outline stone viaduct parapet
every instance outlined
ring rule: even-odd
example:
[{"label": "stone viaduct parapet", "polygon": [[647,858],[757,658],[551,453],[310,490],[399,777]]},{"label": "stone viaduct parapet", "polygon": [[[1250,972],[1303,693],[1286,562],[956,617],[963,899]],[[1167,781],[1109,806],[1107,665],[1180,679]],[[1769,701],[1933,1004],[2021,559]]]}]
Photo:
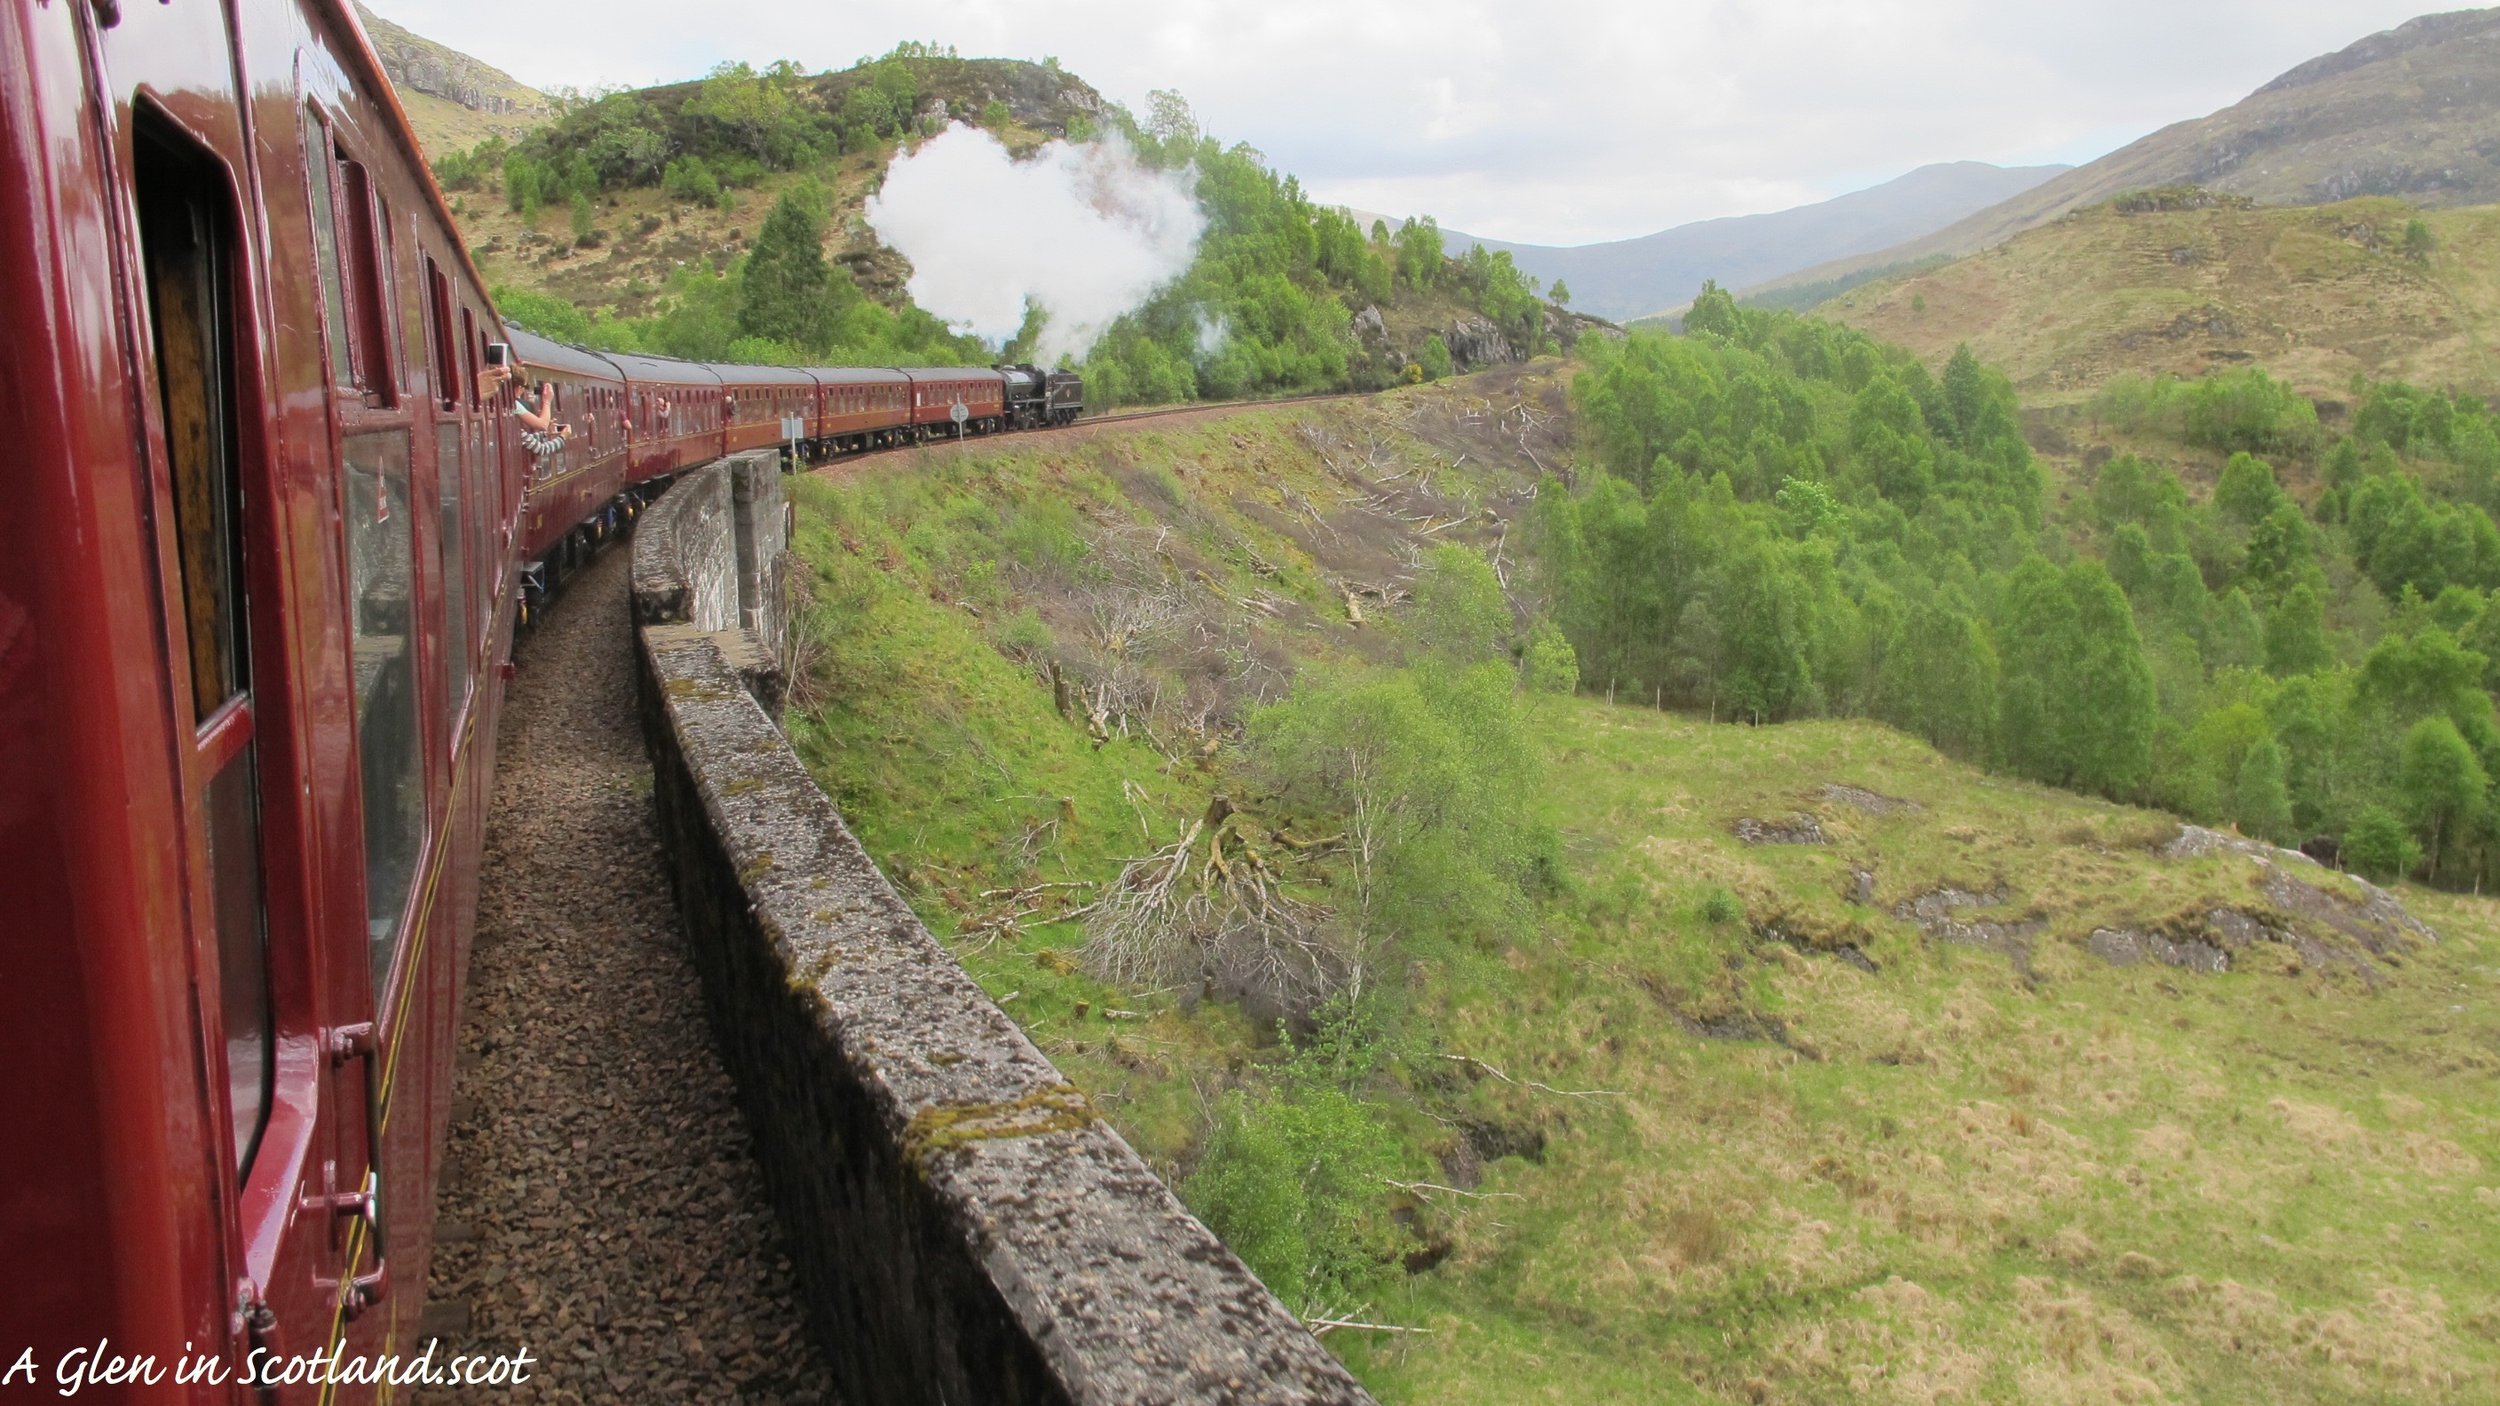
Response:
[{"label": "stone viaduct parapet", "polygon": [[779,470],[770,453],[734,457],[684,476],[644,516],[632,551],[640,702],[670,874],[718,1039],[739,1089],[816,1328],[848,1400],[861,1403],[1062,1403],[1066,1406],[1222,1403],[1369,1404],[1371,1399],[1330,1354],[1180,1202],[928,932],[869,858],[777,727],[779,567],[787,536]]}]

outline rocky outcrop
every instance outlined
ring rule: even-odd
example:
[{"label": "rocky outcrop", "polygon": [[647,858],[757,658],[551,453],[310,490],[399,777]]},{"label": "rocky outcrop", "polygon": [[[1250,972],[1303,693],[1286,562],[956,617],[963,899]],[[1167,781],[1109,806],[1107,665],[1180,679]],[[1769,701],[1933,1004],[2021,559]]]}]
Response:
[{"label": "rocky outcrop", "polygon": [[378,16],[359,3],[356,10],[367,37],[395,88],[434,96],[485,114],[546,113],[552,108],[543,95],[488,64],[413,33]]},{"label": "rocky outcrop", "polygon": [[1732,824],[1733,834],[1746,845],[1820,845],[1828,843],[1828,838],[1816,817],[1801,812],[1793,814],[1784,821],[1769,821],[1752,817],[1740,817]]},{"label": "rocky outcrop", "polygon": [[1455,369],[1465,372],[1524,359],[1504,332],[1488,319],[1479,316],[1460,319],[1442,333]]},{"label": "rocky outcrop", "polygon": [[[1530,354],[1493,321],[1480,315],[1467,315],[1443,325],[1412,330],[1402,336],[1390,328],[1387,314],[1378,305],[1368,305],[1355,312],[1349,325],[1359,352],[1384,367],[1391,381],[1405,366],[1422,363],[1425,341],[1437,335],[1450,354],[1453,371],[1461,374],[1526,361]],[[1542,309],[1544,335],[1552,340],[1555,349],[1568,354],[1584,336],[1622,337],[1623,329],[1600,319],[1547,303]]]}]

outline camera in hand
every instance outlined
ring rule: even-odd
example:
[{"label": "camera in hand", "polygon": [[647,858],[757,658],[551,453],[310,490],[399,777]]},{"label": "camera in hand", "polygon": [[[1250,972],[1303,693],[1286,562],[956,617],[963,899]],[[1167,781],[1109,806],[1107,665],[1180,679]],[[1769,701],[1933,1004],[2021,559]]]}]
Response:
[{"label": "camera in hand", "polygon": [[498,341],[491,341],[485,344],[484,353],[485,364],[489,366],[507,366],[511,364],[511,348],[509,343]]}]

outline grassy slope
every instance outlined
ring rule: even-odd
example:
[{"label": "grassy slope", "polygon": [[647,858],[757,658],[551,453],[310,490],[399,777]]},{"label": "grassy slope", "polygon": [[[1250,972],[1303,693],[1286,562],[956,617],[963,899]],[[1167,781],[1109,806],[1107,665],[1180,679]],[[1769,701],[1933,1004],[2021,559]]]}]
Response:
[{"label": "grassy slope", "polygon": [[[1577,700],[1544,716],[1555,797],[1586,893],[1496,980],[1453,980],[1435,994],[1453,1045],[1561,1087],[1623,1089],[1623,1101],[1513,1097],[1555,1132],[1544,1164],[1507,1163],[1484,1187],[1524,1199],[1484,1203],[1460,1224],[1458,1254],[1384,1314],[1437,1330],[1355,1358],[1392,1401],[2221,1401],[2480,1400],[2500,1385],[2494,1272],[2500,969],[2490,906],[2407,893],[2447,938],[2408,962],[2384,990],[2257,969],[2202,979],[2157,966],[2113,970],[2079,949],[2093,925],[2144,920],[2245,889],[2246,861],[2157,862],[2137,847],[2154,817],[1975,774],[1886,729],[1849,722],[1749,730]],[[1888,909],[1939,884],[2008,890],[2005,912],[2047,917],[2027,985],[1997,953],[1928,942]],[[1804,926],[1863,932],[1878,974],[1699,919],[1698,890],[1714,881],[1745,894],[1749,913],[1795,907]],[[1731,817],[1819,810],[1835,845],[1746,848],[1729,837]],[[1781,1022],[1783,1039],[1706,1040],[1679,1023],[1713,1004]],[[1925,810],[1872,818],[1816,795],[1835,780],[1921,803]],[[1844,901],[1855,868],[1877,873],[1874,907]]]},{"label": "grassy slope", "polygon": [[1990,250],[1932,270],[1853,289],[1816,310],[1941,362],[1959,342],[2007,372],[2033,404],[2082,399],[2121,370],[2196,376],[2253,358],[2311,393],[2342,394],[2352,374],[2500,390],[2494,340],[2500,325],[2500,205],[2426,213],[2439,247],[2426,268],[2393,250],[2413,210],[2393,200],[2369,199],[2315,208],[2187,211],[2121,215],[2104,208],[2078,212]]},{"label": "grassy slope", "polygon": [[[1535,718],[1552,761],[1546,788],[1576,882],[1515,951],[1435,956],[1409,973],[1429,1049],[1411,1056],[1404,1136],[1486,1200],[1426,1192],[1415,1226],[1443,1260],[1369,1313],[1433,1335],[1337,1344],[1390,1401],[2486,1400],[2499,1390],[2500,952],[2491,904],[2406,890],[2445,940],[2387,964],[2385,986],[2287,972],[2269,945],[2220,978],[2103,965],[2079,946],[2090,929],[2253,901],[2245,859],[2155,860],[2160,818],[1976,774],[1880,727],[1840,722],[1748,730],[1587,700],[1553,700]],[[1346,623],[1345,585],[1394,583],[1406,544],[1457,537],[1493,547],[1532,467],[1557,455],[1550,422],[1518,442],[1516,408],[1554,405],[1547,377],[1424,389],[1359,402],[1248,412],[888,458],[800,484],[800,553],[814,566],[817,708],[792,730],[867,842],[978,976],[1167,1175],[1187,1170],[1207,1101],[1256,1064],[1257,1031],[1233,1010],[1101,987],[1075,970],[1073,929],[1046,921],[1084,891],[986,898],[995,889],[1104,877],[1237,782],[1184,726],[1275,691],[1300,658],[1364,654],[1377,634]],[[1941,884],[2007,893],[1998,915],[2041,919],[2027,983],[1999,953],[1930,942],[1890,909]],[[1095,746],[1055,711],[1036,659],[1051,652],[1082,677],[1164,685],[1157,734]],[[1733,818],[1817,811],[1835,844],[1749,848],[1730,836]],[[1880,818],[1819,796],[1838,781],[1924,806]],[[1714,884],[1741,894],[1750,923],[1706,923],[1698,900]],[[1432,1054],[1463,1053],[1581,1098],[1504,1082]],[[1810,949],[1855,941],[1880,972]],[[1872,906],[1848,902],[1855,869],[1875,874]],[[976,930],[987,917],[1041,907],[1007,932]],[[1776,919],[1804,948],[1756,937]]]},{"label": "grassy slope", "polygon": [[[1358,405],[1328,404],[1168,421],[1119,433],[1037,436],[891,455],[797,481],[799,557],[811,566],[808,632],[819,652],[789,730],[865,842],[942,935],[1030,906],[1042,910],[1002,939],[975,936],[957,947],[969,967],[1079,1083],[1114,1110],[1124,1132],[1159,1169],[1173,1174],[1200,1130],[1192,1072],[1222,1080],[1257,1033],[1234,1011],[1108,991],[1076,971],[1074,926],[1048,920],[1086,895],[1062,889],[1007,903],[983,895],[1035,883],[1098,882],[1153,843],[1169,843],[1226,783],[1219,758],[1200,754],[1245,703],[1280,692],[1303,656],[1365,657],[1376,645],[1344,608],[1348,589],[1393,588],[1406,566],[1399,546],[1437,524],[1433,540],[1501,541],[1500,523],[1475,520],[1479,506],[1515,512],[1529,475],[1477,443],[1479,471],[1445,494],[1408,480],[1382,494],[1358,493],[1345,472],[1392,435],[1425,475],[1454,456],[1425,448],[1503,420],[1502,405],[1560,395],[1552,381],[1511,375],[1475,381],[1527,387],[1495,397],[1428,385]],[[1097,748],[1081,725],[1059,715],[1037,660],[1061,657],[1074,681],[1160,692],[1152,740],[1137,726]],[[1078,1005],[1152,1013],[1136,1023],[1074,1017]]]}]

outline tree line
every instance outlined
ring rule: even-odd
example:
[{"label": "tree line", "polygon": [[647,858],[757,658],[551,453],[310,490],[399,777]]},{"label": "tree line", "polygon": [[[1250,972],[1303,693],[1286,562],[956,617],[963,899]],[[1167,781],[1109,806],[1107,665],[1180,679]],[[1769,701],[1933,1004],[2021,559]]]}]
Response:
[{"label": "tree line", "polygon": [[[2170,467],[2127,453],[2098,464],[2087,493],[2056,513],[2017,421],[2011,384],[1960,348],[1939,374],[1852,329],[1736,303],[1713,286],[1694,304],[1681,339],[1643,332],[1592,352],[1572,391],[1597,468],[1539,500],[1550,610],[1577,653],[1582,687],[1756,723],[1805,716],[1869,716],[1901,727],[1968,761],[2291,843],[2325,838],[2365,871],[2471,885],[2500,861],[2500,816],[2490,791],[2500,760],[2490,689],[2499,685],[2500,443],[2481,400],[2397,384],[2355,387],[2360,406],[2341,433],[2322,428],[2314,404],[2253,367],[2194,382],[2120,382],[2094,411],[2135,431],[2231,455],[2201,498]],[[2310,471],[2318,490],[2305,504],[2276,475],[2277,462]]]},{"label": "tree line", "polygon": [[685,204],[717,204],[727,190],[753,186],[768,173],[807,170],[848,154],[874,150],[960,118],[1002,128],[1008,119],[1005,103],[989,92],[974,64],[933,45],[907,43],[879,58],[861,60],[845,71],[811,74],[787,59],[759,70],[744,62],[723,62],[697,82],[652,89],[608,92],[564,102],[556,120],[512,144],[497,136],[435,161],[436,178],[449,190],[480,190],[496,184],[511,209],[533,218],[545,206],[585,205],[604,192],[657,186]]}]

